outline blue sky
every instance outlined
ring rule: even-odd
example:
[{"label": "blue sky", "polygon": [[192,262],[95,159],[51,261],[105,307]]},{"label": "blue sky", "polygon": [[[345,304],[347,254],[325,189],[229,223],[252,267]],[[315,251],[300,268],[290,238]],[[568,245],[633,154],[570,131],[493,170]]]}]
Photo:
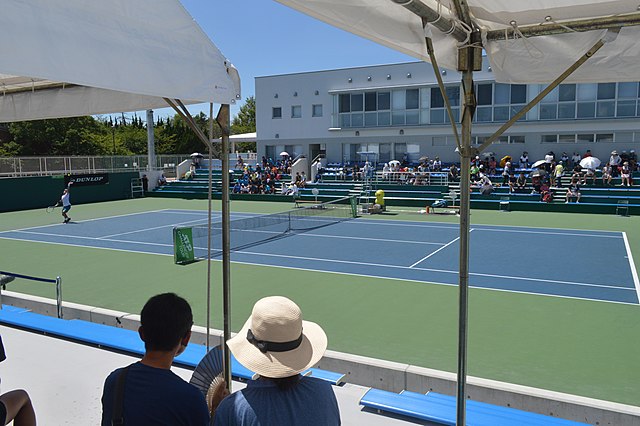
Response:
[{"label": "blue sky", "polygon": [[[254,77],[263,76],[350,67],[414,61],[416,59],[330,26],[271,0],[181,0],[184,6],[223,53],[239,70],[242,82],[242,104],[247,97],[254,95]],[[202,110],[208,115],[208,105],[189,107],[192,114]],[[156,115],[173,115],[173,110],[156,110]],[[236,115],[239,106],[232,108],[232,115]]]}]

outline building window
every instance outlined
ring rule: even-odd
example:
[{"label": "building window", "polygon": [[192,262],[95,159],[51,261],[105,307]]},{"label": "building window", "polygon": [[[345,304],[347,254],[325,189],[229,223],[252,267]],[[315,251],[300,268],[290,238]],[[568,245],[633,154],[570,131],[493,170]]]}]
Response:
[{"label": "building window", "polygon": [[312,106],[312,117],[322,117],[323,115],[323,105],[321,104],[315,104],[313,105]]},{"label": "building window", "polygon": [[541,142],[544,143],[557,143],[558,135],[556,134],[553,134],[549,135],[542,135],[541,138]]},{"label": "building window", "polygon": [[612,134],[606,133],[608,134],[596,134],[596,142],[613,142],[614,140],[614,135]]},{"label": "building window", "polygon": [[559,135],[559,142],[562,143],[575,143],[576,139],[576,135],[574,134],[568,134],[564,135]]},{"label": "building window", "polygon": [[274,119],[278,119],[282,118],[282,108],[280,107],[273,107],[272,110],[272,118]]},{"label": "building window", "polygon": [[477,89],[477,93],[478,105],[491,105],[493,101],[492,98],[492,90],[493,86],[490,82],[489,84],[478,84]]},{"label": "building window", "polygon": [[577,142],[580,143],[593,143],[594,141],[594,134],[578,134],[577,137]]},{"label": "building window", "polygon": [[291,118],[301,118],[302,116],[302,107],[299,105],[295,105],[291,107]]}]

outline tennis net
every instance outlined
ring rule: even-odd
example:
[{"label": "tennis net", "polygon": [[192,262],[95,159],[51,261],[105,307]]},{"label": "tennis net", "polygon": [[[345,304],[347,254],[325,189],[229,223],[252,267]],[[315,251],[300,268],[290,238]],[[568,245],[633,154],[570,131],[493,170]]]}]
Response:
[{"label": "tennis net", "polygon": [[[344,197],[332,201],[312,205],[285,212],[232,220],[229,225],[230,231],[230,247],[232,251],[249,247],[295,233],[305,232],[348,220],[357,216],[357,202],[356,197]],[[173,229],[174,245],[174,258],[176,263],[189,263],[198,259],[207,259],[208,224],[186,227],[177,227]],[[222,250],[222,222],[212,223],[211,247],[213,256],[219,255]]]}]

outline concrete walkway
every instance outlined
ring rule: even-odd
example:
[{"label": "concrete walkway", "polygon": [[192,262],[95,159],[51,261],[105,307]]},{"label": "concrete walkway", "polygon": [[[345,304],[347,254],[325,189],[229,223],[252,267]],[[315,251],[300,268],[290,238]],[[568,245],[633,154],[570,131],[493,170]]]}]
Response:
[{"label": "concrete walkway", "polygon": [[[116,368],[135,362],[137,358],[21,330],[0,326],[0,331],[8,359],[0,364],[1,392],[19,388],[27,390],[31,396],[37,415],[38,425],[47,426],[72,425],[100,425],[102,385],[107,375]],[[363,410],[357,403],[368,388],[347,384],[341,387],[334,387],[341,411],[343,425],[393,426],[398,425],[430,425],[433,423],[409,421]],[[173,371],[188,381],[192,372],[187,369],[173,367]],[[241,383],[233,382],[234,391],[245,386]]]}]

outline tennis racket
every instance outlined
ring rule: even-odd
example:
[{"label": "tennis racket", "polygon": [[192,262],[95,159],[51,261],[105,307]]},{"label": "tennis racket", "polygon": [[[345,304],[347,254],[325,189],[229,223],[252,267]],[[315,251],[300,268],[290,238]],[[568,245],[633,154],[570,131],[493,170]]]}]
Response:
[{"label": "tennis racket", "polygon": [[52,213],[55,209],[56,207],[60,206],[60,204],[59,202],[55,204],[46,208],[46,212],[48,213]]}]

